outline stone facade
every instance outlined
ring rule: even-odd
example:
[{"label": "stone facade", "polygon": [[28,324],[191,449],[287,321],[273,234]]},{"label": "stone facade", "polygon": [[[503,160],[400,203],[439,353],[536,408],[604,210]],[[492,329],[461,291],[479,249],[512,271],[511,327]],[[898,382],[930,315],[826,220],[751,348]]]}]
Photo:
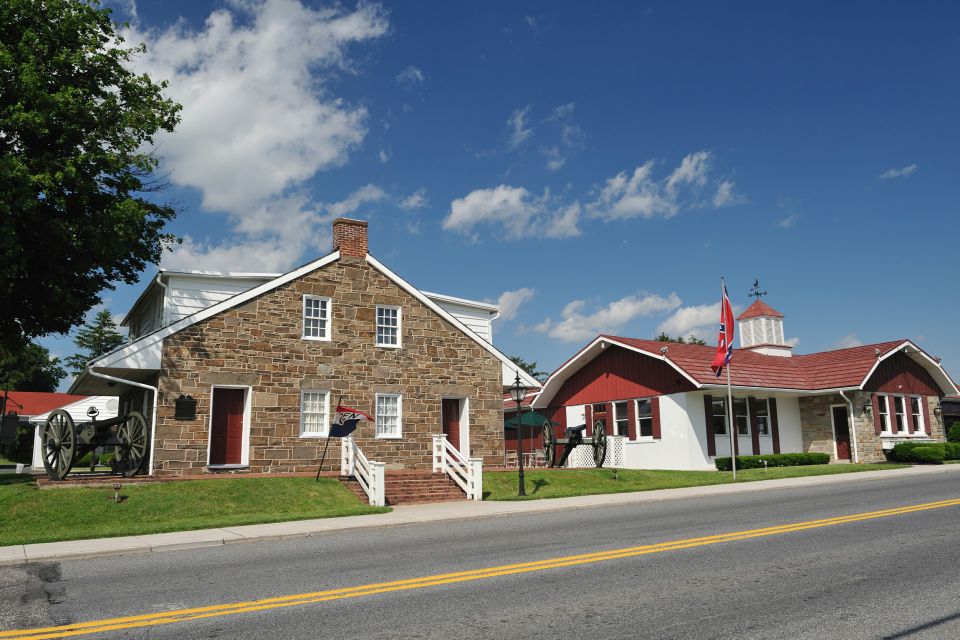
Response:
[{"label": "stone facade", "polygon": [[[402,438],[376,439],[373,422],[361,422],[353,437],[367,457],[392,467],[431,468],[432,436],[441,431],[441,398],[446,397],[468,398],[470,454],[492,464],[503,458],[501,361],[362,259],[341,253],[341,259],[270,291],[246,303],[181,330],[164,339],[154,465],[156,475],[202,473],[207,467],[212,389],[214,385],[234,385],[248,388],[249,424],[249,472],[291,472],[315,470],[326,438],[300,438],[301,389],[329,391],[331,413],[342,395],[343,404],[374,414],[375,393],[402,394]],[[301,339],[303,295],[331,297],[332,339],[327,341]],[[378,304],[401,306],[401,348],[375,347],[375,310]],[[174,400],[183,393],[197,399],[196,420],[174,420]],[[339,440],[331,440],[324,469],[339,468]]]},{"label": "stone facade", "polygon": [[[831,419],[831,405],[842,404],[850,409],[845,399],[838,394],[801,397],[799,401],[801,426],[804,452],[828,453],[835,460],[834,438]],[[856,445],[859,463],[871,463],[888,461],[883,448],[883,440],[876,432],[872,413],[864,410],[870,403],[872,393],[861,391],[845,393],[853,405],[854,414],[852,422],[856,437]],[[935,414],[934,409],[938,404],[939,398],[935,396],[927,396],[931,428],[930,437],[941,442],[946,438],[942,419]],[[853,433],[851,433],[851,456],[853,449]]]}]

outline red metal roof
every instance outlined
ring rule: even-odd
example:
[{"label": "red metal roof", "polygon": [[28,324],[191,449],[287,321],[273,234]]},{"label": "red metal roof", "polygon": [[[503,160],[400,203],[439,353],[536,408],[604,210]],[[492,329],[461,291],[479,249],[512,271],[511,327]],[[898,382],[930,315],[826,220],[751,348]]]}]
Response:
[{"label": "red metal roof", "polygon": [[[83,399],[90,396],[76,395],[64,393],[36,392],[8,391],[7,414],[14,412],[22,416],[33,416],[42,414]],[[4,392],[0,390],[0,402],[1,404]]]},{"label": "red metal roof", "polygon": [[[734,349],[731,369],[731,383],[736,386],[812,390],[859,386],[877,359],[877,349],[883,355],[906,341],[899,340],[837,350],[789,357],[765,355],[751,350]],[[667,358],[700,384],[725,384],[726,376],[716,377],[710,367],[717,347],[674,343],[613,336],[602,336],[609,339],[659,356],[661,347],[668,346]]]},{"label": "red metal roof", "polygon": [[749,306],[745,311],[738,316],[737,321],[761,316],[766,316],[784,318],[783,314],[777,311],[758,298],[754,303]]}]

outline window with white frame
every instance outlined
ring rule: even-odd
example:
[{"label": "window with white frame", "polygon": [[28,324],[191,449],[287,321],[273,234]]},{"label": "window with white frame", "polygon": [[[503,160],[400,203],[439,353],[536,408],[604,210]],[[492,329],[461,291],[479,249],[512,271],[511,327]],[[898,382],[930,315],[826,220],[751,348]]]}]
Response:
[{"label": "window with white frame", "polygon": [[653,430],[652,407],[650,399],[637,399],[636,404],[637,430],[637,438],[653,438]]},{"label": "window with white frame", "polygon": [[749,425],[749,417],[747,404],[747,400],[744,398],[734,398],[734,405],[735,421],[738,436],[750,436]]},{"label": "window with white frame", "polygon": [[887,396],[883,395],[877,395],[878,412],[881,425],[881,431],[887,433],[891,431],[891,426],[889,415],[889,408]]},{"label": "window with white frame", "polygon": [[303,331],[302,335],[303,339],[330,340],[330,298],[304,295],[303,300]]},{"label": "window with white frame", "polygon": [[390,306],[377,306],[376,311],[376,345],[386,347],[397,347],[401,346],[400,336],[401,322],[401,311],[400,307]]},{"label": "window with white frame", "polygon": [[615,431],[614,435],[629,437],[628,403],[624,401],[614,403],[615,423]]},{"label": "window with white frame", "polygon": [[401,422],[402,414],[402,403],[401,396],[397,394],[376,394],[375,434],[377,438],[400,438],[402,434],[402,426]]},{"label": "window with white frame", "polygon": [[906,418],[904,397],[900,396],[894,396],[895,422],[896,423],[897,431],[901,433],[906,431]]},{"label": "window with white frame", "polygon": [[925,427],[920,404],[923,398],[917,397],[910,397],[910,403],[912,416],[915,429],[915,433],[925,433]]},{"label": "window with white frame", "polygon": [[755,412],[757,423],[757,429],[760,436],[767,436],[771,435],[770,426],[770,420],[768,404],[768,399],[763,398],[750,401],[756,403]]},{"label": "window with white frame", "polygon": [[721,398],[714,398],[712,401],[712,423],[714,435],[727,435],[727,416],[725,399]]},{"label": "window with white frame", "polygon": [[319,437],[328,435],[329,417],[329,391],[303,390],[301,394],[301,414],[300,437]]}]

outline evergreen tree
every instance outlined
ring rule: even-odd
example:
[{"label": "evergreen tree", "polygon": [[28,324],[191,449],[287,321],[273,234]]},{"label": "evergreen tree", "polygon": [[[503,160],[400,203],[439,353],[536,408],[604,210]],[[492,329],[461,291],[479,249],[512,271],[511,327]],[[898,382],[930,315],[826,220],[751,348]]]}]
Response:
[{"label": "evergreen tree", "polygon": [[674,338],[662,331],[661,332],[655,339],[655,340],[663,342],[669,342],[681,344],[706,345],[705,341],[692,335],[685,339],[681,336]]},{"label": "evergreen tree", "polygon": [[110,312],[103,308],[95,317],[78,329],[73,343],[81,350],[66,359],[66,363],[74,377],[82,372],[89,361],[114,349],[124,342],[124,338],[119,332]]},{"label": "evergreen tree", "polygon": [[514,356],[509,359],[534,378],[541,382],[543,382],[549,374],[548,372],[538,370],[538,366],[536,361],[528,362],[518,356]]}]

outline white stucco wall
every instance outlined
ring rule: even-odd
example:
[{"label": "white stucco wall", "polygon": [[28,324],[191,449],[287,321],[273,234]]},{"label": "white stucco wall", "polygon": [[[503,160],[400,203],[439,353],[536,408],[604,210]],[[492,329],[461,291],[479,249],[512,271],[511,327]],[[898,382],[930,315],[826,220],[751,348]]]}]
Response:
[{"label": "white stucco wall", "polygon": [[706,454],[706,431],[703,417],[702,402],[702,393],[681,393],[671,395],[661,396],[659,400],[660,412],[661,438],[657,440],[626,441],[624,445],[624,467],[629,468],[650,469],[701,470],[716,468]]}]

